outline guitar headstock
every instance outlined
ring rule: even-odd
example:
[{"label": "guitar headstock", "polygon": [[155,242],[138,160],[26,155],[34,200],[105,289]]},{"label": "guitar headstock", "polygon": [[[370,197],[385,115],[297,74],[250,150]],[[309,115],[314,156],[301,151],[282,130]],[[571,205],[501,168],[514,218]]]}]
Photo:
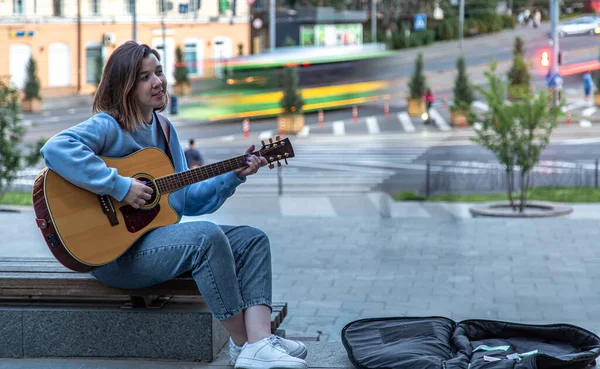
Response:
[{"label": "guitar headstock", "polygon": [[273,162],[277,161],[277,166],[280,167],[281,165],[280,160],[284,160],[284,161],[287,166],[287,159],[294,157],[294,151],[288,137],[282,140],[280,136],[277,136],[275,143],[270,137],[268,145],[265,141],[261,141],[262,146],[259,152],[260,156],[265,157],[269,165],[270,170],[274,168]]}]

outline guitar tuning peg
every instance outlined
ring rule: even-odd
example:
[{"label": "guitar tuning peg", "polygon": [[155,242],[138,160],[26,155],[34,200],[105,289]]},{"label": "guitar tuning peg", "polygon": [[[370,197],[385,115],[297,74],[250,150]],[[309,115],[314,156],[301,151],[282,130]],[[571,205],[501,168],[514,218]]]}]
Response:
[{"label": "guitar tuning peg", "polygon": [[261,140],[261,143],[264,147],[265,145],[265,141],[263,140]]},{"label": "guitar tuning peg", "polygon": [[276,136],[276,140],[279,141],[281,140],[281,136],[277,135],[279,136]]},{"label": "guitar tuning peg", "polygon": [[284,159],[286,165],[288,165],[287,159]]},{"label": "guitar tuning peg", "polygon": [[280,167],[281,167],[281,164],[278,160],[277,162],[277,166]]},{"label": "guitar tuning peg", "polygon": [[269,164],[269,169],[273,169],[274,168],[274,164],[270,163],[272,164]]},{"label": "guitar tuning peg", "polygon": [[271,138],[269,138],[269,143],[273,143],[273,139]]}]

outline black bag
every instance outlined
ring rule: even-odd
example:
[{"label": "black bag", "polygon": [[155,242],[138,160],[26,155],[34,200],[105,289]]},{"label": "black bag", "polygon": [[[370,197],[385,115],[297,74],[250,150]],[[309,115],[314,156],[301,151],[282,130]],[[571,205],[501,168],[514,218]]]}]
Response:
[{"label": "black bag", "polygon": [[595,334],[577,326],[566,324],[532,325],[486,320],[467,320],[457,323],[450,319],[442,317],[399,317],[397,318],[374,318],[357,320],[349,323],[342,329],[341,338],[349,358],[356,368],[461,369],[582,369],[595,364],[595,360],[600,354],[600,338]]}]

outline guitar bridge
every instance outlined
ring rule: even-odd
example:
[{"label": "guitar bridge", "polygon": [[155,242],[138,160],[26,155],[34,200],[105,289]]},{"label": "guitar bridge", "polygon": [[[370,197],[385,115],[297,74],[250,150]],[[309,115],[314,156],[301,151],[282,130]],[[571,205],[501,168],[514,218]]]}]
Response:
[{"label": "guitar bridge", "polygon": [[117,217],[116,212],[110,199],[108,195],[100,195],[98,196],[103,213],[106,215],[111,225],[111,226],[115,226],[119,224],[118,218]]}]

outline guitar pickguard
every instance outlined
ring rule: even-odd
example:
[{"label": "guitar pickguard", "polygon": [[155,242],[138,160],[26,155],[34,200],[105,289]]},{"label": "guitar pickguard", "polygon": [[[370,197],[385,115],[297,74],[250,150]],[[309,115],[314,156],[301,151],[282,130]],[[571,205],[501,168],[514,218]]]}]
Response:
[{"label": "guitar pickguard", "polygon": [[127,230],[132,233],[135,233],[143,229],[151,223],[156,217],[160,211],[160,204],[157,205],[149,209],[134,209],[131,205],[127,205],[120,207],[120,211],[121,211],[124,218]]}]

